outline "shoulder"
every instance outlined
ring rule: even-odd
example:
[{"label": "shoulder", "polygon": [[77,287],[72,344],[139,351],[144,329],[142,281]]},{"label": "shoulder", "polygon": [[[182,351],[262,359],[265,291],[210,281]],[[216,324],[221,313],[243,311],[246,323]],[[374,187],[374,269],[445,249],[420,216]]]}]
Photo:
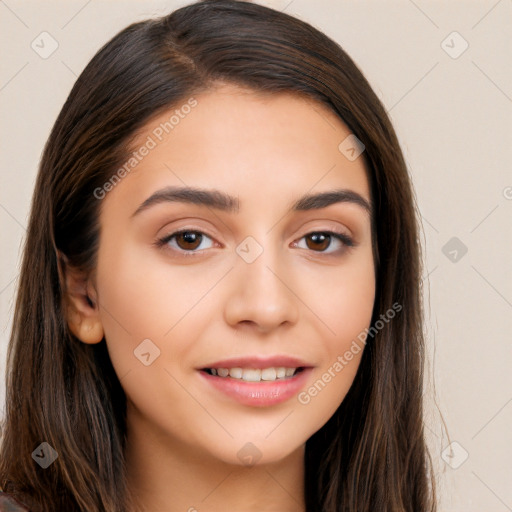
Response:
[{"label": "shoulder", "polygon": [[0,490],[0,512],[31,512],[20,503],[13,497],[6,493]]}]

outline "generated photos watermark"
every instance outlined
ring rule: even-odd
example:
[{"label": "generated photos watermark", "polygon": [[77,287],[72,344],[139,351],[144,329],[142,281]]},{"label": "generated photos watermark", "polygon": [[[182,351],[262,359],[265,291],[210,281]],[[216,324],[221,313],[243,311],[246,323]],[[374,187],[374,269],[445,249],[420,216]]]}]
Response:
[{"label": "generated photos watermark", "polygon": [[366,339],[370,333],[372,337],[376,334],[403,309],[402,305],[396,302],[383,314],[381,314],[379,320],[376,321],[374,325],[369,328],[365,328],[352,342],[350,346],[342,355],[338,355],[335,362],[329,367],[316,382],[306,390],[298,394],[298,400],[302,405],[306,405],[310,403],[312,398],[318,395],[326,386],[330,382],[353,360],[354,356],[361,352],[366,344]]},{"label": "generated photos watermark", "polygon": [[99,200],[103,199],[106,195],[109,192],[141,162],[157,145],[163,141],[166,137],[192,110],[198,103],[194,97],[190,97],[188,101],[179,108],[174,110],[167,121],[160,123],[157,127],[153,129],[151,134],[147,136],[146,140],[137,150],[132,153],[127,161],[112,176],[109,180],[104,183],[102,187],[97,187],[93,192],[94,197]]}]

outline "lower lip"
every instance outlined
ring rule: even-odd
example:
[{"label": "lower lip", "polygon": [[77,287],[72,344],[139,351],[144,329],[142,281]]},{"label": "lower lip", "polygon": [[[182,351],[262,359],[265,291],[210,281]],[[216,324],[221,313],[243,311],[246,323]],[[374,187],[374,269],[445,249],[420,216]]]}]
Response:
[{"label": "lower lip", "polygon": [[286,401],[298,393],[305,385],[310,375],[313,368],[306,368],[290,378],[273,381],[247,382],[240,379],[236,379],[229,377],[220,377],[211,375],[203,371],[198,371],[208,384],[244,405],[260,407],[275,405]]}]

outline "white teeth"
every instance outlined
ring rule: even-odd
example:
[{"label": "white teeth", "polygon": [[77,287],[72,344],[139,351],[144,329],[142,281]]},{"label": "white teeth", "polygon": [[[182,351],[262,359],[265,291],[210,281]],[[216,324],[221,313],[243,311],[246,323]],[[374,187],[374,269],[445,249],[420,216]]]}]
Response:
[{"label": "white teeth", "polygon": [[229,375],[234,378],[241,379],[243,375],[243,369],[241,368],[231,368],[229,371]]},{"label": "white teeth", "polygon": [[229,376],[233,378],[250,382],[273,381],[293,376],[296,372],[298,368],[272,367],[261,369],[245,368],[235,367],[233,368],[214,368],[210,369],[212,375],[216,375],[222,377],[227,377]]},{"label": "white teeth", "polygon": [[286,375],[286,368],[282,367],[278,367],[277,369],[276,367],[276,377],[279,378],[284,378]]},{"label": "white teeth", "polygon": [[261,380],[261,376],[262,372],[260,369],[244,369],[243,372],[242,380],[253,382],[257,382]]},{"label": "white teeth", "polygon": [[277,373],[275,368],[270,368],[262,370],[261,375],[261,380],[270,381],[276,380]]}]

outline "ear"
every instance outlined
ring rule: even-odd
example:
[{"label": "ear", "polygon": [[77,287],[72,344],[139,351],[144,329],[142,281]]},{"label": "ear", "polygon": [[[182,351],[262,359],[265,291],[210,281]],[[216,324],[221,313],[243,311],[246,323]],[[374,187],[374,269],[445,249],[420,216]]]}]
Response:
[{"label": "ear", "polygon": [[91,279],[78,270],[70,266],[67,257],[59,251],[57,251],[59,274],[61,285],[63,292],[63,308],[69,328],[74,335],[83,342],[89,344],[93,344],[101,342],[104,336],[104,333],[99,312],[99,306],[96,292]]}]

